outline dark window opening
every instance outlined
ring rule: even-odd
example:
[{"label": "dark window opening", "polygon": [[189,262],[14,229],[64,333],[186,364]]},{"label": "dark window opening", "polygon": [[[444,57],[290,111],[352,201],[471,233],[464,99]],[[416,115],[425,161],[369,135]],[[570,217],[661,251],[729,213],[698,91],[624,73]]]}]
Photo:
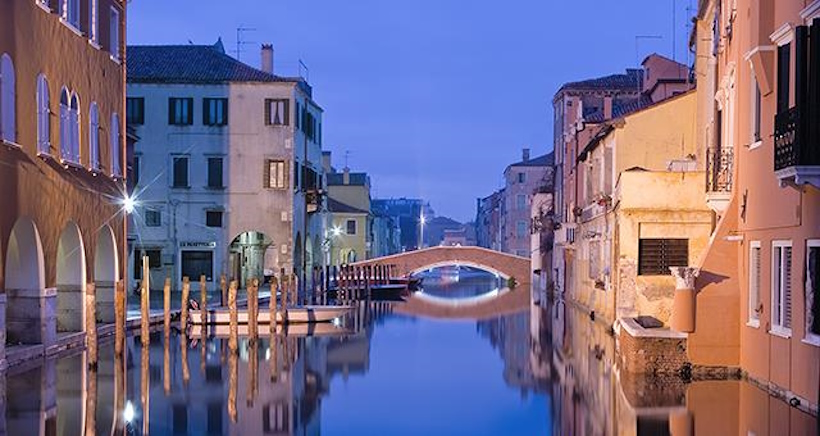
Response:
[{"label": "dark window opening", "polygon": [[213,251],[182,251],[181,256],[182,260],[181,263],[182,277],[188,277],[192,280],[198,280],[201,275],[205,275],[207,281],[213,281]]},{"label": "dark window opening", "polygon": [[179,157],[173,157],[173,188],[185,188],[189,187],[188,174],[188,164],[189,158],[181,156]]},{"label": "dark window opening", "polygon": [[147,209],[144,215],[145,227],[157,227],[161,226],[161,215],[160,211]]},{"label": "dark window opening", "polygon": [[776,99],[777,109],[777,113],[783,113],[787,112],[790,106],[790,54],[791,44],[785,44],[778,47],[777,56],[777,95]]},{"label": "dark window opening", "polygon": [[147,256],[149,260],[148,264],[150,269],[161,268],[161,249],[143,249],[145,250],[136,249],[133,257],[134,259],[134,279],[138,280],[142,278],[142,255]]},{"label": "dark window opening", "polygon": [[228,124],[228,98],[203,98],[203,124],[210,126],[223,126]]},{"label": "dark window opening", "polygon": [[671,275],[670,267],[683,266],[688,266],[688,239],[639,239],[639,275]]},{"label": "dark window opening", "polygon": [[356,221],[354,220],[347,220],[346,225],[346,233],[349,235],[355,235],[357,231]]},{"label": "dark window opening", "polygon": [[144,124],[144,97],[130,97],[126,99],[126,120],[128,125],[140,125]]},{"label": "dark window opening", "polygon": [[207,186],[210,188],[224,188],[223,179],[223,158],[219,157],[210,157],[207,159],[208,167],[208,177]]},{"label": "dark window opening", "polygon": [[222,227],[222,223],[223,213],[222,211],[206,211],[206,227]]}]

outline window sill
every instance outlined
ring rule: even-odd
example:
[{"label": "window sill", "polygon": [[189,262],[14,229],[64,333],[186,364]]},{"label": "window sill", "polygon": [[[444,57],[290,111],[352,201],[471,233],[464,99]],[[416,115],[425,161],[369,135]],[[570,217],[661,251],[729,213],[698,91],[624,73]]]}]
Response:
[{"label": "window sill", "polygon": [[749,144],[748,148],[749,150],[753,150],[759,148],[762,144],[762,139],[760,139],[756,141],[750,144]]},{"label": "window sill", "polygon": [[11,141],[4,139],[0,139],[0,144],[1,144],[10,148],[14,149],[18,149],[22,150],[22,145],[19,144],[13,141]]},{"label": "window sill", "polygon": [[804,337],[801,341],[802,343],[813,346],[818,347],[820,347],[820,336],[812,335]]},{"label": "window sill", "polygon": [[758,329],[760,328],[760,321],[758,320],[748,320],[746,324],[747,327]]},{"label": "window sill", "polygon": [[121,60],[119,57],[112,54],[108,56],[112,61],[118,65],[121,65]]},{"label": "window sill", "polygon": [[50,7],[43,3],[39,0],[37,0],[35,3],[39,8],[48,13],[51,14],[53,11]]},{"label": "window sill", "polygon": [[91,39],[89,39],[88,42],[90,46],[97,50],[102,50],[102,46],[98,43],[95,41]]},{"label": "window sill", "polygon": [[206,190],[217,191],[223,191],[227,188],[224,186],[206,186],[204,187]]},{"label": "window sill", "polygon": [[81,37],[85,37],[85,34],[76,26],[68,21],[64,18],[60,17],[59,20],[62,24],[70,30],[77,35]]},{"label": "window sill", "polygon": [[67,169],[71,168],[76,169],[83,169],[84,167],[78,162],[71,161],[62,159],[60,159],[59,163]]},{"label": "window sill", "polygon": [[784,339],[790,339],[792,335],[791,329],[787,329],[782,327],[780,327],[774,326],[776,327],[772,327],[769,331],[769,334],[780,337]]},{"label": "window sill", "polygon": [[189,186],[171,186],[171,189],[178,190],[189,190],[192,188]]}]

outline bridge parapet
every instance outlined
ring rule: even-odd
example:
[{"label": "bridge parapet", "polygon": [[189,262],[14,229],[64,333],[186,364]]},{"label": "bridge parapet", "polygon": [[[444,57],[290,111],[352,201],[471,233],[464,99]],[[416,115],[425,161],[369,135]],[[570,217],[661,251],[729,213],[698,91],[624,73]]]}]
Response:
[{"label": "bridge parapet", "polygon": [[471,266],[497,274],[506,279],[513,277],[519,284],[530,283],[532,279],[531,263],[530,259],[480,247],[468,246],[457,247],[445,246],[439,246],[401,253],[357,262],[351,265],[360,266],[383,264],[391,264],[396,266],[396,273],[404,275],[409,275],[437,267],[453,265]]}]

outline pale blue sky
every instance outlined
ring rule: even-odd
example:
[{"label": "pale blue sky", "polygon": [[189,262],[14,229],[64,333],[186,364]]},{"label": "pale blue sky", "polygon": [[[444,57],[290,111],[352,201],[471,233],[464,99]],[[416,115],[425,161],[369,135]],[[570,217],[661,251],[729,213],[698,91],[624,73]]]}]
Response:
[{"label": "pale blue sky", "polygon": [[[345,151],[349,151],[350,168],[371,173],[375,197],[402,196],[428,198],[436,212],[465,222],[475,216],[475,199],[489,194],[500,185],[503,167],[520,158],[522,147],[529,147],[536,156],[552,149],[552,96],[562,83],[617,72],[636,65],[651,51],[672,56],[672,11],[675,4],[677,60],[687,61],[688,24],[696,0],[345,0],[133,0],[128,3],[128,40],[130,44],[211,44],[221,35],[227,50],[235,50],[238,26],[257,29],[246,33],[241,60],[259,66],[259,43],[272,42],[275,48],[275,70],[282,75],[296,75],[300,58],[309,68],[316,101],[324,108],[324,147],[334,152],[336,166],[343,167]],[[639,35],[661,36],[655,39],[634,39]]]}]

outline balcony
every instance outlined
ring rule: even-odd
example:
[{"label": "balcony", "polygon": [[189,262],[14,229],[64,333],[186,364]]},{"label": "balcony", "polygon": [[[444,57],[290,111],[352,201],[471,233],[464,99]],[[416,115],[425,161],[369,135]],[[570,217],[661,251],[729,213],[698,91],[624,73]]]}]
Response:
[{"label": "balcony", "polygon": [[808,184],[820,189],[820,149],[817,138],[813,140],[809,139],[807,124],[803,119],[804,113],[797,107],[792,107],[788,111],[775,114],[774,155],[774,166],[775,174],[780,183],[781,187],[788,185],[797,186]]},{"label": "balcony", "polygon": [[707,193],[707,204],[714,212],[722,215],[728,207],[730,201],[733,188],[733,170],[734,152],[733,147],[711,148],[707,153],[706,191]]}]

